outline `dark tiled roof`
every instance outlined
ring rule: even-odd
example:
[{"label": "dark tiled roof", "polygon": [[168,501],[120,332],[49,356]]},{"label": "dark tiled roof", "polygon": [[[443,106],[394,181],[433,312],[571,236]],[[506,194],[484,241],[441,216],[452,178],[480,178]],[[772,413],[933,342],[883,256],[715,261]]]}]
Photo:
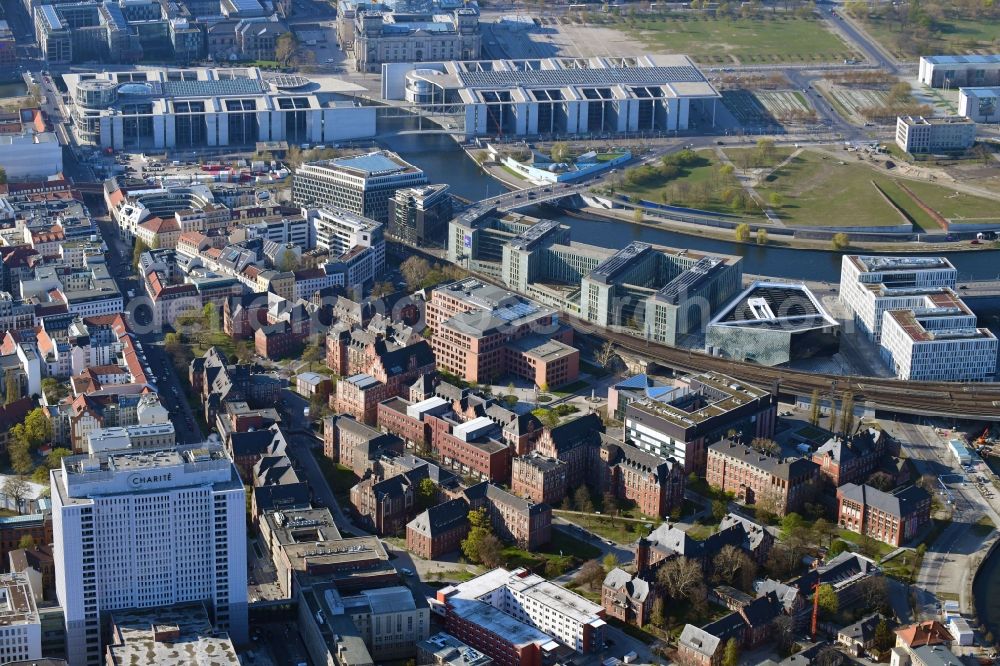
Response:
[{"label": "dark tiled roof", "polygon": [[897,518],[901,518],[909,515],[915,511],[919,505],[928,501],[930,497],[927,492],[916,486],[907,486],[891,493],[886,493],[871,486],[850,483],[842,485],[838,490],[838,494],[845,498],[866,506],[870,506]]},{"label": "dark tiled roof", "polygon": [[581,444],[598,441],[599,435],[604,432],[604,426],[599,416],[593,412],[557,426],[550,431],[550,436],[557,451],[570,450]]},{"label": "dark tiled roof", "polygon": [[814,473],[818,470],[818,466],[810,460],[799,458],[791,460],[767,455],[746,446],[727,439],[723,439],[709,446],[709,451],[716,451],[728,457],[734,458],[774,476],[786,480],[804,477]]},{"label": "dark tiled roof", "polygon": [[409,525],[414,529],[430,537],[456,529],[468,524],[469,505],[464,499],[458,498],[431,507],[415,518]]}]

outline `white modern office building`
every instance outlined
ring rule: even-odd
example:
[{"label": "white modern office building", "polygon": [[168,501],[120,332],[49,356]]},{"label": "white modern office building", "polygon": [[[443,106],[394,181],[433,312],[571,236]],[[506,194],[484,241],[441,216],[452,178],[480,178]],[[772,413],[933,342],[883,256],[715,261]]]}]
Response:
[{"label": "white modern office building", "polygon": [[328,250],[332,261],[346,263],[347,284],[360,284],[379,276],[385,271],[385,250],[384,227],[381,223],[342,209],[332,208],[320,208],[318,209],[304,209],[303,214],[309,223],[310,246]]},{"label": "white modern office building", "polygon": [[118,451],[66,457],[61,467],[51,472],[56,594],[65,616],[67,656],[71,666],[97,666],[105,662],[101,636],[102,616],[113,610],[161,607],[189,601],[203,601],[213,616],[213,624],[239,644],[247,641],[246,509],[244,489],[236,468],[219,445],[199,445],[147,451]]},{"label": "white modern office building", "polygon": [[908,153],[917,154],[964,151],[974,145],[976,129],[975,123],[967,117],[959,116],[930,117],[916,116],[901,116],[897,117],[896,138],[897,146]]},{"label": "white modern office building", "polygon": [[1000,105],[997,100],[1000,96],[1000,87],[964,87],[959,90],[959,114],[977,123],[983,123],[1000,122]]},{"label": "white modern office building", "polygon": [[422,170],[408,163],[395,153],[388,151],[376,151],[368,154],[305,164],[296,169],[293,181],[292,195],[294,203],[303,206],[321,206],[339,208],[384,223],[388,221],[389,201],[398,189],[413,187],[428,182]]},{"label": "white modern office building", "polygon": [[[27,572],[0,574],[0,663],[20,662],[40,659],[42,655],[41,638],[41,623],[35,600],[35,594]],[[36,591],[41,596],[41,588]],[[40,577],[36,582],[40,586]]]},{"label": "white modern office building", "polygon": [[991,381],[995,379],[998,348],[998,340],[987,328],[977,327],[977,317],[951,289],[925,296],[922,306],[906,309],[895,309],[884,312],[881,330],[881,356],[899,379],[917,381],[957,381],[972,382]]},{"label": "white modern office building", "polygon": [[661,132],[714,126],[716,105],[721,96],[686,55],[644,55],[624,58],[547,58],[528,60],[461,61],[406,63],[387,63],[382,66],[382,98],[403,100],[458,117],[466,137],[645,132]]},{"label": "white modern office building", "polygon": [[275,81],[265,79],[258,68],[248,67],[223,69],[156,69],[133,71],[64,74],[72,105],[71,115],[74,131],[80,143],[119,150],[137,149],[194,148],[224,146],[253,146],[260,141],[286,141],[291,144],[321,144],[368,137],[375,135],[375,107],[357,105],[352,101],[323,101],[315,94],[281,88]]},{"label": "white modern office building", "polygon": [[840,299],[852,315],[855,323],[870,338],[876,343],[880,341],[883,314],[886,310],[924,307],[926,296],[956,287],[957,271],[946,257],[905,257],[846,255],[842,259],[842,267],[840,283]]},{"label": "white modern office building", "polygon": [[952,89],[967,86],[993,86],[1000,85],[1000,55],[993,54],[985,55],[967,54],[969,55],[948,55],[922,56],[919,61],[918,80],[925,85],[937,88],[948,88]]},{"label": "white modern office building", "polygon": [[50,132],[25,131],[19,134],[0,135],[0,165],[4,170],[8,179],[13,181],[33,179],[44,180],[62,172],[63,166],[62,148],[55,134]]}]

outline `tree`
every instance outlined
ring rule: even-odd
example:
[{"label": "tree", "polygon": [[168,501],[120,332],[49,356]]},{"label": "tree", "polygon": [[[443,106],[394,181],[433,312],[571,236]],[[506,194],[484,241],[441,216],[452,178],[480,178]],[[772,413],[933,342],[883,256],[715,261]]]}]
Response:
[{"label": "tree", "polygon": [[372,289],[371,295],[375,298],[382,298],[392,294],[395,290],[394,286],[389,281],[380,281],[375,283]]},{"label": "tree", "polygon": [[923,474],[914,484],[932,495],[935,493],[938,483],[937,477],[929,474]]},{"label": "tree", "polygon": [[850,243],[850,238],[848,234],[843,232],[838,232],[832,237],[831,241],[834,249],[839,251],[847,248]]},{"label": "tree", "polygon": [[785,536],[787,537],[794,534],[803,528],[804,522],[802,516],[797,513],[791,512],[782,518],[781,523],[781,529]]},{"label": "tree", "polygon": [[570,150],[569,145],[565,142],[560,141],[553,144],[549,154],[552,161],[558,163],[567,162],[570,157]]},{"label": "tree", "polygon": [[676,600],[687,598],[696,593],[696,588],[702,583],[703,573],[700,565],[696,560],[682,556],[668,561],[663,564],[657,574],[657,580],[671,597]]},{"label": "tree", "polygon": [[11,476],[4,481],[0,490],[9,500],[13,500],[17,512],[21,513],[23,501],[26,499],[30,492],[30,487],[26,479],[21,476]]},{"label": "tree", "polygon": [[832,432],[835,432],[838,420],[837,417],[837,405],[835,399],[833,395],[831,395],[830,400],[830,410],[828,424],[827,429]]},{"label": "tree", "polygon": [[831,544],[828,553],[828,557],[834,557],[844,552],[849,550],[849,544],[842,540],[838,539]]},{"label": "tree", "polygon": [[617,354],[617,350],[613,342],[607,339],[595,353],[595,360],[599,363],[602,368],[609,369],[613,364]]},{"label": "tree", "polygon": [[633,209],[633,221],[638,224],[642,223],[644,220],[644,211],[642,207],[637,207]]},{"label": "tree", "polygon": [[722,666],[739,666],[740,650],[739,642],[734,638],[729,638],[725,646],[725,650],[722,663]]},{"label": "tree", "polygon": [[499,539],[491,533],[487,533],[482,538],[479,544],[478,549],[479,559],[480,563],[489,568],[497,568],[502,562],[502,552],[503,546]]},{"label": "tree", "polygon": [[305,346],[302,353],[301,360],[306,362],[308,364],[308,368],[311,372],[314,363],[321,363],[324,357],[323,349],[320,347],[318,339],[314,338],[312,342]]},{"label": "tree", "polygon": [[717,499],[712,501],[711,508],[712,516],[715,522],[719,523],[729,512],[728,504],[725,500]]},{"label": "tree", "polygon": [[651,611],[650,620],[653,625],[662,628],[666,625],[665,603],[661,596],[655,596]]},{"label": "tree", "polygon": [[619,566],[619,561],[617,557],[613,552],[608,552],[602,560],[604,572],[608,573]]},{"label": "tree", "polygon": [[576,508],[576,510],[585,513],[593,513],[594,507],[588,488],[584,485],[580,485],[574,492],[574,501]]},{"label": "tree", "polygon": [[790,615],[780,614],[771,622],[771,634],[777,645],[780,654],[787,654],[791,649],[794,644],[795,640],[794,621]]},{"label": "tree", "polygon": [[605,570],[596,559],[592,559],[585,562],[581,567],[574,579],[578,586],[588,585],[593,590],[597,588],[603,581],[606,575]]},{"label": "tree", "polygon": [[611,525],[614,526],[614,516],[618,515],[620,509],[619,508],[617,499],[613,493],[610,491],[605,492],[602,498],[602,511],[611,518]]},{"label": "tree", "polygon": [[735,229],[735,237],[738,242],[749,242],[751,232],[749,224],[745,223],[740,223]]},{"label": "tree", "polygon": [[768,234],[766,230],[762,228],[758,228],[756,237],[756,241],[758,245],[767,245],[769,241]]},{"label": "tree", "polygon": [[18,548],[26,550],[32,550],[36,547],[36,543],[34,537],[30,534],[26,534],[21,537],[18,543]]},{"label": "tree", "polygon": [[830,584],[823,584],[818,587],[816,593],[818,596],[818,605],[820,610],[828,617],[836,615],[839,607],[839,601],[836,593]]},{"label": "tree", "polygon": [[141,255],[151,249],[142,239],[136,239],[133,251],[133,265],[136,270],[138,270]]},{"label": "tree", "polygon": [[781,450],[779,445],[771,439],[762,437],[755,437],[751,442],[751,447],[756,450],[771,456],[776,456],[780,455]]},{"label": "tree", "polygon": [[841,406],[842,415],[841,422],[841,431],[844,436],[849,436],[853,430],[854,422],[854,395],[850,392],[845,392],[842,399]]},{"label": "tree", "polygon": [[877,651],[881,653],[891,649],[895,643],[895,637],[888,625],[887,620],[883,617],[876,626],[874,638],[874,645]]},{"label": "tree", "polygon": [[275,44],[275,58],[282,66],[287,67],[296,56],[299,49],[299,45],[298,40],[293,32],[286,32],[278,37]]},{"label": "tree", "polygon": [[[468,517],[470,528],[468,535],[461,541],[461,548],[464,555],[473,562],[486,564],[482,559],[484,542],[488,548],[493,545],[486,540],[486,536],[493,536],[489,517],[485,509],[477,509],[469,512]],[[488,557],[493,553],[485,552]]]},{"label": "tree", "polygon": [[784,204],[784,199],[782,195],[776,192],[769,193],[768,202],[771,208],[779,208]]},{"label": "tree", "polygon": [[[31,472],[34,466],[34,462],[30,450],[26,441],[14,437],[8,444],[8,453],[13,470],[18,474],[27,474]],[[13,434],[22,424],[18,424],[12,431]]]},{"label": "tree", "polygon": [[8,405],[18,400],[22,397],[21,390],[21,384],[20,379],[14,371],[7,370],[6,375],[5,400],[5,405]]},{"label": "tree", "polygon": [[28,413],[24,422],[25,433],[28,439],[29,445],[32,449],[35,449],[41,444],[50,440],[52,436],[52,424],[45,412],[40,408],[35,408]]},{"label": "tree", "polygon": [[276,269],[281,272],[289,272],[294,271],[299,264],[299,258],[294,251],[290,249],[287,249],[281,253],[276,264]]},{"label": "tree", "polygon": [[861,596],[866,608],[880,612],[891,610],[889,602],[888,586],[884,577],[880,576],[873,576],[859,582],[861,589]]},{"label": "tree", "polygon": [[437,497],[437,487],[433,480],[429,478],[423,478],[418,485],[416,496],[416,502],[419,511],[423,511],[435,504]]},{"label": "tree", "polygon": [[57,403],[61,400],[69,395],[69,390],[65,382],[61,382],[53,377],[46,377],[41,381],[42,391],[48,404],[52,405]]},{"label": "tree", "polygon": [[828,543],[829,541],[837,532],[836,526],[832,524],[824,518],[821,517],[816,519],[812,528],[816,541],[822,546]]},{"label": "tree", "polygon": [[1,167],[0,168],[0,184],[7,184],[8,182],[8,177],[6,171],[6,170]]},{"label": "tree", "polygon": [[813,389],[810,404],[810,414],[809,423],[814,426],[818,426],[820,418],[820,393],[819,389]]},{"label": "tree", "polygon": [[735,585],[745,590],[752,587],[754,577],[756,573],[756,565],[746,552],[728,543],[721,548],[712,561],[713,573],[716,579],[730,585]]},{"label": "tree", "polygon": [[416,256],[411,256],[402,262],[400,266],[400,271],[410,290],[415,290],[425,286],[425,282],[431,270],[430,263],[422,257]]}]

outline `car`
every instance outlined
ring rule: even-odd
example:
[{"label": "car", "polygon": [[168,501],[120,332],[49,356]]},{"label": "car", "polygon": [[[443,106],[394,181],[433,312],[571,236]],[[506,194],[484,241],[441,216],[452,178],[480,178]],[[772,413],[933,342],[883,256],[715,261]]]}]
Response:
[{"label": "car", "polygon": [[414,574],[413,570],[409,569],[410,568],[402,567],[404,568],[400,568],[400,572],[404,575],[407,576],[411,576]]},{"label": "car", "polygon": [[977,245],[981,244],[981,241],[979,239],[975,239],[971,241],[972,246],[973,245]]}]

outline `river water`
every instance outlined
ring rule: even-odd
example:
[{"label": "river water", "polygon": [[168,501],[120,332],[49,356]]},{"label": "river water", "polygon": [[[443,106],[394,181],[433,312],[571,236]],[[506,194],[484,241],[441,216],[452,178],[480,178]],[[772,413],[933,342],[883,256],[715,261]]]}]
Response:
[{"label": "river water", "polygon": [[[742,256],[744,273],[792,279],[839,281],[841,261],[840,253],[823,250],[806,250],[775,247],[760,247],[695,236],[619,221],[562,215],[555,218],[572,227],[572,240],[583,243],[614,248],[622,247],[633,241],[643,241],[654,244]],[[454,194],[474,200],[500,194],[504,188],[496,181],[482,172],[474,162],[467,157],[455,141],[446,135],[416,134],[390,137],[384,144],[424,170],[432,182],[448,182]],[[946,254],[958,270],[960,280],[997,278],[1000,274],[1000,251],[981,250]],[[380,120],[379,132],[384,132],[394,127],[409,128],[414,126],[409,119]]]}]

